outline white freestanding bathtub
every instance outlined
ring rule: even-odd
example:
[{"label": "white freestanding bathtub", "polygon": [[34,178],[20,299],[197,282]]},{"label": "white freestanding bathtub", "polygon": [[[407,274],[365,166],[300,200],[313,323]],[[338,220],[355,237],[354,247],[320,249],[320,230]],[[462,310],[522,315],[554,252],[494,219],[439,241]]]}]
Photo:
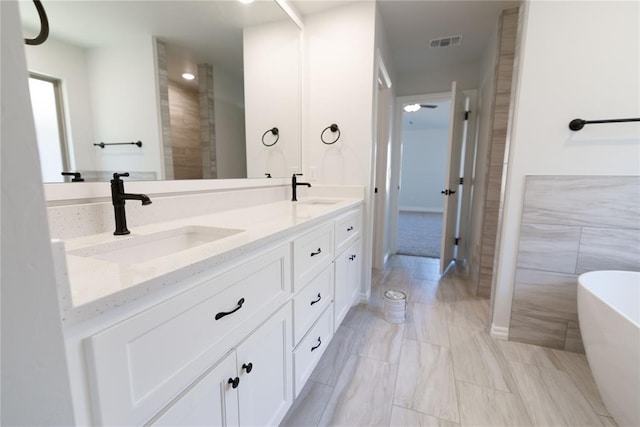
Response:
[{"label": "white freestanding bathtub", "polygon": [[640,272],[614,271],[595,271],[580,275],[578,282],[578,312],[581,333],[586,353],[594,378],[606,407],[619,426],[640,426]]}]

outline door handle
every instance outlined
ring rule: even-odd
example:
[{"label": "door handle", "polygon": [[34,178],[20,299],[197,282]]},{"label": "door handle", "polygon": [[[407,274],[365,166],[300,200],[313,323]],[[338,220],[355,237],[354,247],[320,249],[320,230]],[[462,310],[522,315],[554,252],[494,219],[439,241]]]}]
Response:
[{"label": "door handle", "polygon": [[446,190],[442,190],[441,193],[447,196],[453,194],[457,193],[456,192],[456,191],[448,189],[444,189]]},{"label": "door handle", "polygon": [[319,293],[317,294],[317,298],[316,300],[312,300],[310,303],[310,305],[313,305],[317,303],[321,300],[321,293]]},{"label": "door handle", "polygon": [[234,313],[240,309],[241,309],[246,299],[242,298],[238,301],[236,308],[231,311],[227,312],[220,312],[216,314],[215,319],[216,320],[218,320],[226,316]]}]

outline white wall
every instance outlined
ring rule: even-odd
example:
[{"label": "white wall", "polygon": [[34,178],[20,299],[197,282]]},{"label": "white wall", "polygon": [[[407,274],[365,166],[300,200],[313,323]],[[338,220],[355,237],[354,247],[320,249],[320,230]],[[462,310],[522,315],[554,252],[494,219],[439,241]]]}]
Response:
[{"label": "white wall", "polygon": [[[88,55],[89,84],[94,115],[94,139],[80,143],[90,145],[94,152],[96,165],[99,170],[155,172],[160,179],[162,174],[160,139],[161,132],[158,93],[156,75],[155,45],[151,35],[130,37],[126,43],[90,49]],[[128,142],[141,140],[143,144],[141,148],[131,145],[113,146],[102,149],[92,146],[93,142]]]},{"label": "white wall", "polygon": [[[266,172],[275,177],[284,177],[300,171],[300,89],[300,29],[288,20],[246,28],[244,30],[243,52],[244,64],[244,76],[247,170],[248,177],[264,177]],[[280,131],[278,143],[268,148],[261,143],[264,132],[276,126]],[[272,143],[275,139],[270,133],[264,138],[267,144]]]},{"label": "white wall", "polygon": [[571,2],[525,2],[525,26],[512,133],[512,139],[506,183],[504,212],[498,263],[493,326],[497,328],[508,328],[511,307],[525,175],[640,175],[640,128],[638,124],[587,125],[581,132],[571,132],[567,126],[573,118],[594,119],[640,117],[640,65],[639,2],[601,2]]},{"label": "white wall", "polygon": [[66,123],[67,138],[72,169],[94,170],[95,166],[93,140],[93,119],[88,77],[86,51],[82,48],[51,38],[44,44],[37,46],[24,45],[27,58],[28,70],[32,72],[61,80]]},{"label": "white wall", "polygon": [[1,184],[1,319],[1,402],[0,425],[73,425],[74,421],[70,398],[70,390],[54,270],[33,119],[30,106],[22,31],[16,1],[0,1],[1,55],[2,68],[1,79]]},{"label": "white wall", "polygon": [[[371,1],[362,1],[349,4],[305,17],[305,49],[306,77],[304,129],[303,160],[306,177],[321,184],[352,185],[362,185],[366,187],[363,246],[363,281],[368,287],[362,291],[368,294],[371,271],[372,213],[372,195],[371,178],[374,135],[374,91],[376,87],[375,40],[375,3]],[[324,145],[320,139],[321,130],[335,122],[341,130],[340,140],[332,145]]]},{"label": "white wall", "polygon": [[399,196],[399,210],[425,212],[443,212],[443,198],[441,192],[446,187],[445,180],[447,157],[448,127],[429,129],[403,129],[402,151],[403,149],[401,180],[401,190]]},{"label": "white wall", "polygon": [[451,82],[456,80],[458,89],[463,90],[474,89],[478,87],[481,68],[481,63],[478,61],[474,61],[452,66],[442,67],[430,70],[424,70],[414,73],[402,73],[397,76],[398,83],[396,91],[398,96],[407,96],[419,94],[446,92],[451,91]]},{"label": "white wall", "polygon": [[245,122],[243,78],[234,73],[230,73],[214,65],[213,79],[214,95],[215,132],[217,168],[217,178],[227,179],[234,178],[247,178]]}]

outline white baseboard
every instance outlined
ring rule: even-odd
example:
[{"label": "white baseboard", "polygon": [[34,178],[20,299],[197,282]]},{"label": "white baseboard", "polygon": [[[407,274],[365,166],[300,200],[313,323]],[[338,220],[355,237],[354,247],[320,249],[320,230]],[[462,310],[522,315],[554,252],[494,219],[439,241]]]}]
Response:
[{"label": "white baseboard", "polygon": [[360,293],[360,298],[359,302],[365,304],[367,304],[369,300],[370,295],[370,291],[366,293]]},{"label": "white baseboard", "polygon": [[401,206],[403,207],[399,207],[399,211],[409,212],[430,213],[443,213],[443,208],[428,208],[417,206]]},{"label": "white baseboard", "polygon": [[492,324],[490,334],[493,338],[501,340],[508,341],[509,332],[509,328],[507,327],[496,326],[495,324]]}]

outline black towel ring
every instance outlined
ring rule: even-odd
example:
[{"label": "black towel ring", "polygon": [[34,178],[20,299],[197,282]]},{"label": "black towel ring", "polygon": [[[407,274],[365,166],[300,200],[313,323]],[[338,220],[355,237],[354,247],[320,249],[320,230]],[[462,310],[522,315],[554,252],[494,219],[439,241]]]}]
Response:
[{"label": "black towel ring", "polygon": [[[278,142],[279,138],[279,131],[277,127],[273,127],[272,129],[267,129],[262,136],[262,144],[265,146],[270,147],[274,145]],[[276,138],[274,142],[270,144],[265,143],[265,136],[269,133],[273,134]]]},{"label": "black towel ring", "polygon": [[49,24],[45,9],[40,0],[33,0],[39,16],[41,24],[40,32],[36,38],[30,39],[24,39],[26,45],[39,45],[43,43],[47,40],[49,33]]},{"label": "black towel ring", "polygon": [[[340,129],[339,129],[337,124],[331,124],[331,125],[325,128],[321,133],[321,140],[324,144],[329,145],[331,145],[335,143],[340,139],[341,133]],[[332,142],[328,142],[324,140],[324,135],[327,130],[329,130],[333,133],[337,132],[338,134],[336,138]]]}]

